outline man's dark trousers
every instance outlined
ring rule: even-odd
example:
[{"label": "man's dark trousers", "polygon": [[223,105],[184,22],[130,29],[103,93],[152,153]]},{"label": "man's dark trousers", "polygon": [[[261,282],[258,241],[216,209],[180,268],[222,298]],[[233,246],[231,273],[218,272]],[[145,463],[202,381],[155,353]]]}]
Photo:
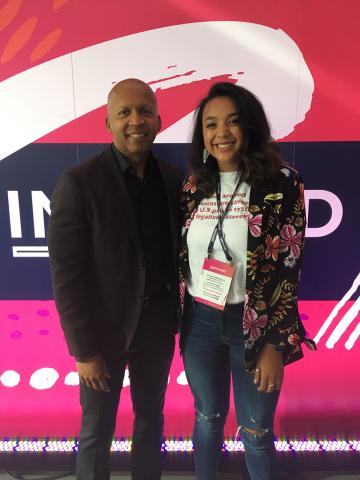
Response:
[{"label": "man's dark trousers", "polygon": [[83,411],[80,441],[81,446],[77,458],[77,480],[106,480],[110,479],[109,464],[109,454],[115,428],[116,416],[126,365],[129,370],[131,396],[135,415],[133,433],[131,458],[133,480],[160,480],[162,471],[160,446],[162,441],[164,419],[163,414],[164,399],[168,381],[169,372],[174,351],[174,334],[161,335],[160,326],[165,315],[169,315],[167,306],[169,294],[164,291],[150,297],[148,305],[143,307],[138,328],[126,356],[119,359],[106,357],[106,352],[102,353],[108,366],[111,377],[109,381],[110,392],[96,391],[80,384],[80,399]]}]

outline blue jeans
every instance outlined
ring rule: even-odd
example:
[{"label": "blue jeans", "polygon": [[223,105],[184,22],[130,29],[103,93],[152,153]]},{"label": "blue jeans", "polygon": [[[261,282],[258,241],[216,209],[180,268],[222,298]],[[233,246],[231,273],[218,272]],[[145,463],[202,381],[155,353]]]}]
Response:
[{"label": "blue jeans", "polygon": [[196,472],[198,480],[215,480],[223,439],[223,431],[229,409],[230,377],[232,377],[236,416],[245,450],[246,465],[252,480],[274,480],[275,476],[274,468],[275,452],[273,437],[273,423],[279,392],[267,393],[258,392],[257,387],[253,382],[253,374],[246,371],[244,365],[244,342],[242,326],[243,305],[228,305],[223,312],[194,301],[187,296],[184,315],[184,361],[187,378],[194,397],[195,409],[195,423],[193,436]]}]

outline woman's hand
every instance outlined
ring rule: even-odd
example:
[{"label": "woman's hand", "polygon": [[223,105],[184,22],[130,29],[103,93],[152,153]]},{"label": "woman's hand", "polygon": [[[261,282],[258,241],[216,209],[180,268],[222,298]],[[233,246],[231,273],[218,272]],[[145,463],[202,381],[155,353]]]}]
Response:
[{"label": "woman's hand", "polygon": [[284,369],[281,352],[276,351],[274,347],[269,344],[265,344],[258,357],[254,374],[254,383],[259,385],[258,387],[258,391],[263,392],[270,393],[276,390],[280,390],[283,381]]}]

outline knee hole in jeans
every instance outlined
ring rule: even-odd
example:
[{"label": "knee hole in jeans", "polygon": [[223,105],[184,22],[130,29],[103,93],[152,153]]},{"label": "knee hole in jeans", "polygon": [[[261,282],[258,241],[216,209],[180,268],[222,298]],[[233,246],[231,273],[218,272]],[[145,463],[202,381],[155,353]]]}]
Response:
[{"label": "knee hole in jeans", "polygon": [[248,428],[243,426],[239,426],[238,431],[244,432],[250,436],[254,438],[262,438],[271,430],[269,429],[265,429],[257,430]]},{"label": "knee hole in jeans", "polygon": [[219,412],[213,414],[207,415],[202,412],[198,410],[196,410],[196,422],[203,425],[203,427],[214,429],[222,428],[225,424],[227,415]]},{"label": "knee hole in jeans", "polygon": [[219,412],[215,414],[210,415],[206,415],[201,412],[197,411],[197,416],[198,420],[202,420],[207,421],[219,418],[221,417],[221,414]]}]

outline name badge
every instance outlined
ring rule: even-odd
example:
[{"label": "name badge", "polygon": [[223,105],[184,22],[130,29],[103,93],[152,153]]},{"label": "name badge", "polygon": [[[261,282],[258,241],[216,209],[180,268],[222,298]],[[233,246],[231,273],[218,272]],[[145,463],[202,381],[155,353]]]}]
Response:
[{"label": "name badge", "polygon": [[198,296],[194,299],[199,302],[210,306],[220,310],[224,310],[233,275],[234,273],[234,267],[230,264],[214,259],[205,258],[198,287]]}]

